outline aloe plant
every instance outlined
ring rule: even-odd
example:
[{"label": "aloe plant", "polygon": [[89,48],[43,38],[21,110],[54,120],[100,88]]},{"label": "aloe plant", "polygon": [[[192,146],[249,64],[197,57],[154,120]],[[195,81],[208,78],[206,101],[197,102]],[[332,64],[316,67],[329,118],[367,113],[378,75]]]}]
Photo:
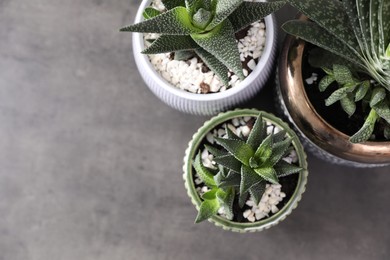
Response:
[{"label": "aloe plant", "polygon": [[245,28],[254,22],[260,20],[267,15],[280,8],[286,2],[280,1],[267,3],[263,2],[249,2],[241,0],[161,0],[167,10],[162,12],[151,7],[146,8],[143,14],[145,20],[139,23],[127,26],[119,30],[124,31],[151,33],[156,33],[160,35],[149,47],[145,49],[142,53],[147,54],[193,50],[205,63],[222,81],[227,87],[229,82],[229,78],[228,74],[229,70],[236,74],[239,78],[244,79],[243,70],[235,37],[235,33]]},{"label": "aloe plant", "polygon": [[195,222],[197,223],[207,219],[217,214],[219,209],[223,206],[226,219],[233,219],[233,204],[236,198],[238,198],[238,206],[242,208],[250,195],[257,205],[264,194],[266,183],[278,184],[280,178],[296,173],[300,172],[302,168],[283,160],[293,149],[291,138],[287,136],[285,129],[277,132],[272,129],[271,133],[267,133],[267,124],[260,113],[248,137],[237,136],[226,126],[227,138],[221,138],[215,137],[216,145],[205,145],[206,149],[213,155],[213,161],[216,165],[215,169],[209,168],[203,165],[200,151],[194,160],[193,165],[195,170],[203,182],[210,190],[202,195],[202,202]]},{"label": "aloe plant", "polygon": [[[336,82],[339,87],[326,101],[326,105],[331,105],[337,101],[341,101],[341,106],[350,116],[355,112],[356,102],[361,102],[364,107],[368,105],[370,109],[363,109],[367,113],[365,122],[359,131],[350,137],[350,141],[355,143],[368,140],[374,131],[375,125],[378,120],[384,121],[384,137],[390,140],[390,28],[390,0],[288,0],[288,2],[308,17],[311,21],[294,20],[286,22],[282,27],[286,32],[296,36],[323,49],[316,52],[317,59],[316,64],[321,66],[327,74],[320,84],[321,91],[327,88],[332,82]],[[328,57],[327,61],[322,57]]]}]

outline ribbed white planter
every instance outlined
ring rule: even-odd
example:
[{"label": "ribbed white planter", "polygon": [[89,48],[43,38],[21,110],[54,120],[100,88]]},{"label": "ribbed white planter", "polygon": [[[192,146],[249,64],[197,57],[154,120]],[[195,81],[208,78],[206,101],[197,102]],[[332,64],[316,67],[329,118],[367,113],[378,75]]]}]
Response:
[{"label": "ribbed white planter", "polygon": [[[222,92],[205,94],[195,94],[180,89],[172,85],[163,78],[154,68],[150,62],[147,55],[141,54],[141,52],[144,48],[144,41],[142,33],[133,33],[133,51],[137,67],[142,77],[146,84],[157,97],[170,106],[183,112],[199,115],[213,115],[219,112],[224,111],[248,100],[254,97],[266,83],[273,69],[276,55],[277,41],[277,31],[275,18],[272,14],[264,18],[266,29],[266,43],[262,55],[259,59],[256,67],[239,85]],[[152,0],[143,0],[138,10],[135,21],[137,23],[143,20],[142,14],[144,9],[149,6]]]}]

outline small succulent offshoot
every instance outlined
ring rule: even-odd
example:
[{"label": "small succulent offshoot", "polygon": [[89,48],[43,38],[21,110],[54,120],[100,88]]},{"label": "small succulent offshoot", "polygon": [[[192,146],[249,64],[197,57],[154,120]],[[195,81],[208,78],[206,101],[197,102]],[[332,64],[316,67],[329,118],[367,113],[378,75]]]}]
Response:
[{"label": "small succulent offshoot", "polygon": [[312,53],[310,57],[311,65],[322,68],[328,74],[321,80],[319,87],[321,92],[334,82],[338,83],[338,89],[333,92],[326,101],[327,106],[339,101],[344,111],[351,117],[355,112],[356,102],[360,102],[366,112],[366,119],[361,129],[350,138],[350,142],[357,143],[368,140],[372,135],[377,121],[381,120],[384,125],[384,137],[390,140],[390,6],[390,0],[289,0],[287,1],[308,17],[311,21],[294,20],[286,22],[282,27],[286,32],[296,36],[321,48]]},{"label": "small succulent offshoot", "polygon": [[249,2],[241,0],[161,0],[167,11],[161,12],[151,7],[146,8],[143,14],[145,20],[139,23],[127,26],[119,30],[126,31],[148,33],[156,33],[160,36],[147,48],[141,53],[148,54],[152,54],[172,52],[181,52],[178,56],[188,57],[188,51],[194,51],[205,63],[222,81],[227,87],[229,83],[229,78],[228,74],[230,70],[241,79],[245,78],[235,37],[235,33],[247,27],[252,23],[260,20],[278,9],[284,5],[285,1],[265,2]]},{"label": "small succulent offshoot", "polygon": [[202,162],[200,151],[194,159],[193,166],[196,172],[204,183],[210,190],[202,195],[202,202],[195,222],[197,223],[205,220],[217,214],[219,209],[223,207],[226,218],[231,220],[234,216],[233,209],[233,204],[238,195],[238,205],[242,209],[250,194],[255,204],[259,203],[265,191],[266,183],[278,184],[280,178],[296,173],[300,172],[302,168],[283,160],[294,148],[292,144],[292,139],[287,135],[285,129],[277,132],[272,129],[271,133],[267,134],[267,124],[260,113],[248,137],[238,136],[226,126],[227,138],[221,138],[215,137],[216,145],[205,145],[206,149],[213,155],[213,161],[216,165],[216,169],[208,168]]}]

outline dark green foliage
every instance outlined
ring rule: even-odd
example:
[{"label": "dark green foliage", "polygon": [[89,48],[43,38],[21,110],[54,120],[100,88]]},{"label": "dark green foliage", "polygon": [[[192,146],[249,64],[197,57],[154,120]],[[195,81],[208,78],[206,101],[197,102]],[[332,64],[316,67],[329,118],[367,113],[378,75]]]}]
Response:
[{"label": "dark green foliage", "polygon": [[[199,55],[202,59],[219,77],[227,87],[229,80],[228,73],[229,69],[242,79],[244,79],[239,53],[235,37],[235,33],[256,21],[260,20],[269,14],[275,11],[284,5],[284,1],[264,2],[255,2],[251,3],[239,0],[166,0],[163,3],[167,10],[159,15],[159,11],[149,7],[145,10],[144,15],[145,21],[122,28],[121,31],[142,32],[158,33],[160,36],[144,53],[150,54],[192,49]],[[174,42],[174,46],[170,45]]]},{"label": "dark green foliage", "polygon": [[356,102],[367,100],[371,109],[362,128],[350,138],[350,142],[360,142],[368,140],[371,136],[377,120],[382,119],[389,123],[390,113],[390,14],[390,0],[288,0],[288,2],[309,17],[311,21],[292,20],[281,26],[285,31],[315,45],[323,49],[318,49],[311,53],[309,60],[311,65],[323,68],[327,74],[321,81],[319,85],[320,91],[324,91],[333,82],[337,83],[339,87],[326,101],[326,105],[331,105],[338,101],[346,113],[350,116],[356,112]]},{"label": "dark green foliage", "polygon": [[239,199],[239,206],[243,207],[249,193],[257,204],[258,204],[264,192],[266,183],[278,183],[279,178],[300,172],[303,169],[293,164],[290,164],[282,160],[293,148],[291,138],[287,137],[286,132],[282,131],[275,133],[274,129],[267,135],[267,126],[260,113],[247,139],[238,137],[226,126],[227,138],[215,138],[218,145],[214,146],[206,145],[206,149],[214,156],[213,160],[218,167],[217,172],[204,166],[200,158],[200,151],[193,163],[195,169],[199,176],[203,181],[212,191],[202,197],[203,201],[200,208],[196,222],[202,221],[216,214],[221,206],[223,206],[228,219],[233,218],[233,200],[236,195]]}]

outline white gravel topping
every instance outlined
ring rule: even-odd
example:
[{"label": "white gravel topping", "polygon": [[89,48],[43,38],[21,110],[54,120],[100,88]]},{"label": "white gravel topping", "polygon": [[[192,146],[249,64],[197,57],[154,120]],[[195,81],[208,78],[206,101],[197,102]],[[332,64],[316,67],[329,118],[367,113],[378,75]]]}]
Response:
[{"label": "white gravel topping", "polygon": [[251,197],[245,204],[252,208],[246,210],[243,214],[244,218],[248,219],[248,221],[253,222],[257,221],[269,216],[270,213],[276,213],[280,210],[277,206],[283,199],[287,195],[281,191],[281,184],[266,184],[266,189],[261,199],[259,204],[256,205]]},{"label": "white gravel topping", "polygon": [[[224,91],[229,88],[239,85],[241,81],[237,76],[232,73],[230,77],[229,86],[224,86],[218,77],[212,71],[206,70],[202,60],[195,57],[188,61],[182,61],[172,60],[169,52],[160,54],[148,55],[151,62],[156,69],[162,76],[165,79],[173,85],[180,89],[193,93],[203,93],[201,94],[220,92]],[[241,61],[251,70],[243,69],[243,73],[245,77],[250,74],[252,70],[256,67],[257,59],[261,57],[265,44],[265,33],[266,31],[264,22],[260,21],[252,24],[247,32],[247,35],[243,38],[237,41]],[[146,40],[155,39],[159,36],[155,34],[145,34],[145,47],[149,46],[151,44]],[[160,0],[154,0],[152,4],[153,7],[162,11],[165,9]],[[245,0],[251,2],[254,0]]]}]

